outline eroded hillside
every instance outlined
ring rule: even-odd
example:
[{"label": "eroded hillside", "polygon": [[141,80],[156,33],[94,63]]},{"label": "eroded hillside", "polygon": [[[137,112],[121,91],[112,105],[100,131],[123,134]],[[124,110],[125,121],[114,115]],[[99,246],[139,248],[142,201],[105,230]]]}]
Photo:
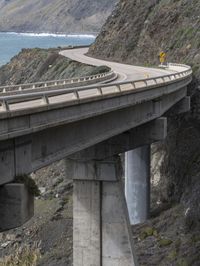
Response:
[{"label": "eroded hillside", "polygon": [[103,0],[60,0],[56,1],[52,0],[33,0],[35,1],[27,0],[0,0],[0,31],[32,32],[62,32],[66,33],[95,32],[99,31],[102,25],[112,10],[117,0],[109,0],[111,1]]},{"label": "eroded hillside", "polygon": [[105,58],[111,58],[115,60],[136,64],[149,65],[158,64],[158,55],[161,50],[167,51],[168,61],[189,62],[199,65],[200,63],[200,0],[145,0],[141,1],[135,0],[121,0],[103,27],[95,43],[90,50],[91,54]]},{"label": "eroded hillside", "polygon": [[[160,51],[165,51],[167,55],[167,60],[171,62],[184,63],[191,65],[194,72],[193,82],[188,89],[188,93],[191,97],[191,111],[181,115],[175,115],[172,111],[165,114],[168,118],[168,136],[164,142],[154,146],[153,151],[155,164],[159,163],[159,167],[153,164],[152,180],[154,184],[152,193],[153,207],[158,203],[158,209],[153,209],[153,214],[157,217],[141,227],[142,236],[136,238],[138,255],[141,265],[189,265],[193,266],[199,265],[200,259],[199,249],[200,245],[199,231],[200,225],[200,153],[200,92],[198,88],[200,84],[200,0],[195,0],[121,0],[103,27],[94,44],[90,49],[89,53],[93,56],[133,64],[150,66],[159,64],[158,55]],[[159,243],[160,235],[167,239],[163,243]],[[148,225],[148,231],[144,228]]]}]

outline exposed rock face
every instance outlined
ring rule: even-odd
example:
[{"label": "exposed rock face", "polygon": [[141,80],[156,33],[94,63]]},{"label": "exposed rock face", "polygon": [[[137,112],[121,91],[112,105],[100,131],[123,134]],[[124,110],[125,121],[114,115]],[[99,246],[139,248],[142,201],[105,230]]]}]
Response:
[{"label": "exposed rock face", "polygon": [[66,33],[83,32],[98,32],[105,20],[111,12],[117,0],[72,0],[33,0],[35,1],[27,0],[0,0],[0,31],[32,32],[62,32]]},{"label": "exposed rock face", "polygon": [[200,135],[199,129],[200,123],[200,96],[199,92],[195,90],[200,82],[200,63],[199,59],[200,55],[200,16],[200,2],[197,0],[188,1],[182,0],[177,1],[173,0],[164,1],[160,0],[141,1],[133,0],[121,0],[107,21],[96,41],[91,47],[89,53],[94,56],[135,64],[148,65],[158,63],[157,54],[162,50],[167,52],[168,61],[178,62],[192,64],[195,76],[192,85],[190,85],[188,92],[192,97],[192,105],[191,112],[185,115],[176,116],[171,113],[168,114],[169,118],[169,132],[168,137],[163,146],[165,153],[164,162],[161,166],[161,176],[169,177],[167,183],[171,177],[169,192],[163,198],[168,199],[179,200],[185,190],[186,183],[191,181],[191,173],[196,174],[199,170],[199,153]]},{"label": "exposed rock face", "polygon": [[141,1],[137,0],[121,0],[118,4],[102,29],[94,44],[90,50],[90,54],[100,57],[107,58],[111,58],[115,60],[142,65],[152,65],[158,63],[158,53],[163,50],[167,52],[167,56],[169,61],[191,62],[198,65],[200,64],[200,40],[199,36],[200,20],[200,2],[197,0],[186,1],[188,0],[145,0]]},{"label": "exposed rock face", "polygon": [[[157,186],[153,188],[154,195],[153,200],[155,206],[156,200],[161,203],[159,207],[162,212],[162,204],[170,204],[169,206],[174,204],[178,204],[180,210],[176,220],[175,215],[176,209],[171,207],[170,214],[163,214],[151,223],[162,233],[164,225],[165,235],[169,237],[173,228],[172,223],[177,228],[176,235],[176,239],[182,238],[179,245],[178,251],[164,248],[164,252],[159,253],[158,243],[154,245],[151,238],[147,242],[140,240],[137,244],[140,261],[143,265],[198,265],[200,258],[198,245],[200,240],[194,240],[194,236],[199,234],[200,222],[200,180],[199,178],[200,168],[200,92],[196,89],[200,84],[200,4],[199,0],[146,0],[142,1],[136,0],[121,0],[103,27],[101,32],[90,49],[89,54],[93,56],[116,61],[149,66],[159,64],[158,55],[160,51],[164,50],[167,54],[168,61],[173,62],[190,64],[193,67],[194,75],[193,83],[188,87],[188,94],[192,96],[191,109],[189,113],[177,116],[173,114],[172,110],[166,114],[168,117],[168,136],[165,142],[154,148],[154,158],[159,158],[159,167],[153,166],[153,175],[160,178],[156,182]],[[165,223],[161,219],[167,219]],[[168,218],[163,218],[162,215],[166,216]],[[182,249],[182,255],[179,253]]]}]

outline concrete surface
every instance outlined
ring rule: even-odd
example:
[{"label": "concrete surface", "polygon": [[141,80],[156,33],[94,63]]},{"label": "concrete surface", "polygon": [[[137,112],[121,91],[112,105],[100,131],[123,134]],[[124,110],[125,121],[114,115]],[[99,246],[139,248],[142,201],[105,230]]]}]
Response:
[{"label": "concrete surface", "polygon": [[149,218],[150,210],[150,146],[146,145],[128,152],[125,155],[125,192],[131,225],[132,225],[144,222]]},{"label": "concrete surface", "polygon": [[[4,143],[0,148],[0,155],[3,159],[0,161],[1,179],[0,183],[9,182],[13,179],[15,175],[28,174],[53,162],[95,145],[106,140],[146,123],[157,119],[178,102],[187,95],[186,88],[176,88],[174,85],[167,88],[169,94],[165,94],[161,88],[157,88],[153,93],[149,90],[143,94],[133,94],[117,97],[105,99],[104,101],[97,101],[53,110],[46,112],[37,113],[30,115],[19,116],[5,119],[2,125],[0,121],[0,138],[9,137],[10,141],[0,141]],[[159,97],[159,100],[153,101],[154,97]],[[6,127],[2,128],[3,124]]]},{"label": "concrete surface", "polygon": [[7,184],[3,186],[0,186],[0,231],[2,231],[10,229],[21,226],[22,225],[26,222],[33,216],[34,212],[34,195],[30,194],[28,190],[24,184],[10,183],[12,184]]},{"label": "concrete surface", "polygon": [[117,73],[118,73],[119,77],[118,76],[118,81],[136,80],[141,79],[152,77],[160,76],[176,72],[176,71],[175,67],[173,72],[169,70],[152,68],[142,67],[119,63],[107,61],[90,57],[85,55],[88,51],[88,48],[80,48],[82,49],[77,49],[67,50],[61,51],[60,54],[71,59],[82,63],[96,66],[100,66],[104,65],[108,66]]},{"label": "concrete surface", "polygon": [[[73,169],[71,173],[74,180],[74,204],[73,211],[74,231],[73,251],[74,265],[77,266],[133,266],[138,264],[134,252],[133,243],[128,215],[126,203],[120,177],[121,172],[118,158],[110,158],[110,160],[100,162],[102,161],[71,161],[71,164],[74,164]],[[82,180],[80,169],[89,176],[91,180]],[[96,177],[98,172],[98,182]]]},{"label": "concrete surface", "polygon": [[[186,72],[168,77],[162,77],[168,74],[183,70],[184,66],[173,66],[172,70],[146,68],[104,61],[84,56],[86,49],[76,49],[60,52],[65,56],[83,63],[98,65],[104,64],[110,66],[115,72],[119,73],[117,82],[110,85],[92,86],[70,90],[66,88],[58,93],[53,91],[49,92],[43,91],[31,94],[0,97],[1,106],[0,113],[0,185],[10,182],[17,176],[31,173],[56,161],[70,156],[71,160],[70,174],[74,181],[74,229],[73,234],[74,266],[137,266],[137,260],[135,256],[128,212],[121,179],[121,168],[116,158],[111,156],[127,151],[145,144],[149,144],[166,136],[166,119],[160,117],[167,111],[178,103],[180,111],[187,108],[189,101],[185,98],[187,94],[187,86],[191,80],[191,70],[186,66]],[[140,148],[129,153],[127,162],[128,178],[126,182],[127,197],[132,223],[140,222],[148,217],[149,205],[149,171],[150,165],[148,148]],[[0,222],[0,228],[3,230],[18,226],[25,222],[31,217],[33,208],[32,199],[24,186],[19,184],[9,184],[0,187],[0,214],[2,218]],[[149,80],[137,80],[160,76],[160,78]],[[125,138],[126,143],[122,143]],[[133,210],[137,209],[137,214]]]}]

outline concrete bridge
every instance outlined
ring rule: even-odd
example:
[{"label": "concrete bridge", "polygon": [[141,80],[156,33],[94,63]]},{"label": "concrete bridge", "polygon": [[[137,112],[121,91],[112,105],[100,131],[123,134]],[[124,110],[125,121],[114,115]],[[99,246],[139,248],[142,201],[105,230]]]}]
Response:
[{"label": "concrete bridge", "polygon": [[[166,111],[173,107],[176,113],[187,112],[190,107],[190,99],[187,95],[187,85],[192,81],[192,71],[189,66],[177,64],[170,64],[164,69],[144,68],[104,61],[84,56],[86,49],[63,50],[62,54],[72,59],[95,65],[107,65],[112,69],[108,73],[80,79],[45,82],[33,84],[1,87],[0,92],[0,224],[1,231],[21,225],[33,215],[33,198],[24,185],[15,183],[15,178],[26,175],[63,158],[68,158],[70,162],[69,174],[74,179],[73,248],[75,266],[125,266],[138,265],[131,234],[130,224],[141,222],[148,218],[149,211],[150,183],[150,144],[165,139],[167,132],[167,119],[164,115]],[[119,158],[119,154],[126,153],[126,179],[125,183],[126,199],[122,179],[122,169]]]}]

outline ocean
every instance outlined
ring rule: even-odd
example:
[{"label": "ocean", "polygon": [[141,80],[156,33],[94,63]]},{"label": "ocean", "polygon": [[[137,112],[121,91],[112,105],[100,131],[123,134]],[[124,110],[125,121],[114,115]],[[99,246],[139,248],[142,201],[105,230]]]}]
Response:
[{"label": "ocean", "polygon": [[10,61],[11,58],[20,52],[22,48],[48,48],[61,46],[66,46],[70,45],[74,46],[79,45],[88,45],[95,41],[95,36],[93,35],[81,35],[75,34],[77,35],[54,34],[42,33],[38,34],[30,33],[18,33],[10,32],[8,33],[4,32],[0,32],[0,66],[4,65],[5,64]]}]

